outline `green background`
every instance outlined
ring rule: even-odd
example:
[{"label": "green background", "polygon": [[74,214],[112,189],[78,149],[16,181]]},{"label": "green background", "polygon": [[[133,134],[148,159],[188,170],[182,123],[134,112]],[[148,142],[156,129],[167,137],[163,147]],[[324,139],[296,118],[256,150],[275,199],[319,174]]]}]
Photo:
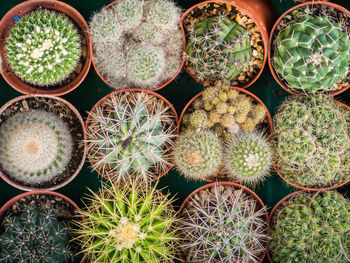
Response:
[{"label": "green background", "polygon": [[[100,79],[91,64],[89,73],[81,85],[73,91],[62,97],[74,105],[79,111],[85,120],[88,112],[98,100],[113,90]],[[180,115],[183,108],[193,96],[202,91],[203,87],[195,82],[183,69],[178,77],[170,84],[158,92],[165,97],[173,104],[179,115]],[[251,86],[247,90],[258,96],[267,106],[272,116],[280,104],[288,94],[276,83],[271,74],[267,64],[263,73],[259,79]],[[101,178],[97,173],[92,171],[89,164],[86,159],[84,167],[76,178],[66,186],[57,191],[64,194],[73,200],[80,206],[81,202],[80,200],[86,192],[88,187],[94,190],[98,189],[101,183]],[[281,199],[286,195],[296,190],[298,190],[285,184],[276,173],[272,172],[270,177],[262,184],[257,186],[255,190],[260,197],[267,206],[269,210]],[[158,187],[162,187],[166,186],[171,193],[177,196],[177,200],[174,206],[178,206],[193,190],[207,183],[201,182],[187,181],[182,177],[173,169],[165,176],[160,181]],[[88,22],[92,14],[111,2],[107,0],[66,0],[65,2],[71,5],[79,11]],[[8,100],[21,95],[9,86],[1,76],[0,81],[0,105],[5,104]],[[22,192],[14,188],[0,179],[0,205],[2,205],[7,201],[16,195]],[[295,4],[293,0],[272,0],[280,15]],[[22,1],[16,0],[2,0],[0,6],[0,18],[11,8]],[[184,10],[201,1],[179,0],[175,0]],[[350,91],[337,96],[336,98],[350,105]],[[350,9],[350,0],[339,0],[334,2]],[[345,194],[350,188],[350,185],[349,185],[338,190]]]}]

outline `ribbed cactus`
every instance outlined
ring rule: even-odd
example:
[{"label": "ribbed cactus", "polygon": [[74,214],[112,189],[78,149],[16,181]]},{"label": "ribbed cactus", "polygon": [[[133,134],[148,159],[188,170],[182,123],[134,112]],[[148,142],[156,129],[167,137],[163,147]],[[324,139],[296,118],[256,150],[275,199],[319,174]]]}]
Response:
[{"label": "ribbed cactus", "polygon": [[59,84],[70,76],[74,70],[81,56],[81,47],[79,34],[75,27],[68,17],[60,13],[43,9],[31,12],[20,18],[19,22],[14,23],[9,32],[6,38],[6,43],[5,47],[6,55],[10,67],[17,76],[24,81],[37,86],[47,86]]},{"label": "ribbed cactus", "polygon": [[0,127],[0,164],[3,170],[12,178],[22,183],[33,185],[44,182],[48,182],[55,177],[61,174],[67,167],[68,163],[71,158],[73,146],[73,140],[68,125],[64,122],[55,114],[40,110],[30,110],[17,113],[6,120]]},{"label": "ribbed cactus", "polygon": [[212,80],[222,80],[228,84],[238,76],[248,65],[251,59],[252,52],[249,33],[246,29],[229,18],[224,16],[214,16],[203,20],[192,25],[189,30],[188,42],[186,47],[187,59],[194,71],[196,76],[202,81],[207,79]]},{"label": "ribbed cactus", "polygon": [[275,117],[274,124],[275,129],[274,140],[274,149],[276,166],[283,177],[288,181],[299,186],[308,187],[327,187],[340,184],[350,177],[350,161],[347,156],[350,150],[349,125],[349,111],[345,108],[336,104],[332,99],[325,97],[321,98],[311,97],[292,97],[283,103]]},{"label": "ribbed cactus", "polygon": [[348,71],[350,59],[350,40],[341,25],[333,22],[326,16],[315,17],[310,15],[303,15],[290,23],[278,36],[275,41],[274,60],[274,67],[280,78],[285,81],[287,86],[293,90],[302,90],[310,93],[331,91],[335,90],[340,81],[344,79]]},{"label": "ribbed cactus", "polygon": [[350,204],[342,195],[336,192],[318,192],[316,193],[302,193],[296,195],[282,203],[277,209],[272,219],[271,226],[271,236],[270,249],[274,262],[286,262],[290,263],[299,262],[332,263],[334,262],[343,263],[349,262],[350,250],[349,242],[350,238]]},{"label": "ribbed cactus", "polygon": [[96,107],[90,114],[87,130],[88,154],[94,168],[106,176],[114,180],[121,181],[126,181],[137,178],[147,181],[151,180],[163,173],[170,166],[169,155],[173,147],[173,140],[175,136],[176,122],[175,117],[168,106],[158,98],[145,92],[128,92],[126,93],[113,94]]},{"label": "ribbed cactus", "polygon": [[81,253],[85,253],[90,262],[110,263],[139,262],[171,262],[176,255],[175,246],[178,241],[176,224],[177,220],[172,205],[173,199],[168,199],[169,195],[164,196],[154,188],[150,188],[147,186],[134,183],[130,184],[113,184],[110,186],[104,185],[99,193],[93,193],[89,199],[90,205],[80,212],[84,219],[75,222],[77,226],[74,232],[77,234],[76,240],[80,242],[82,249]]},{"label": "ribbed cactus", "polygon": [[268,239],[267,233],[268,225],[264,217],[265,213],[265,209],[259,206],[256,200],[241,189],[236,189],[230,186],[224,186],[216,185],[209,189],[201,190],[198,194],[189,199],[187,206],[182,211],[179,225],[183,240],[180,246],[182,252],[188,262],[228,263],[235,262],[259,262],[261,257],[265,250],[265,246]]},{"label": "ribbed cactus", "polygon": [[29,207],[19,215],[8,215],[3,221],[2,226],[3,231],[0,237],[0,261],[4,263],[12,263],[16,262],[21,263],[32,263],[36,262],[45,263],[63,263],[70,262],[72,255],[72,250],[69,244],[70,235],[67,228],[63,223],[59,221],[52,210],[48,210],[40,211],[33,207]]}]

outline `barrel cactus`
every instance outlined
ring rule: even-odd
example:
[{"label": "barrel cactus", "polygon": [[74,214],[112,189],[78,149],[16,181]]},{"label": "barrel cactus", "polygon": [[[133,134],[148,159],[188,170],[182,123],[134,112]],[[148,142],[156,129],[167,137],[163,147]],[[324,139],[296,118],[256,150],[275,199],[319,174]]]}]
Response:
[{"label": "barrel cactus", "polygon": [[134,183],[129,184],[113,184],[110,186],[104,185],[99,193],[93,193],[89,199],[90,205],[80,212],[84,219],[75,221],[76,227],[74,231],[77,235],[76,239],[81,245],[82,249],[81,253],[85,253],[90,262],[113,263],[131,262],[135,263],[142,262],[171,262],[176,255],[175,246],[178,241],[176,224],[177,220],[172,205],[173,199],[168,199],[169,195],[164,196],[154,188]]},{"label": "barrel cactus", "polygon": [[212,80],[222,80],[228,84],[238,76],[248,65],[251,59],[252,52],[249,33],[246,29],[229,18],[224,16],[216,16],[207,18],[192,25],[189,29],[188,43],[186,47],[186,58],[198,78],[203,81],[207,79]]},{"label": "barrel cactus", "polygon": [[350,238],[350,208],[349,201],[345,199],[342,195],[336,192],[323,192],[309,193],[305,192],[293,196],[282,203],[273,215],[271,225],[271,236],[270,249],[274,262],[288,262],[292,263],[297,262],[332,263],[334,262],[341,263],[349,262],[350,250],[350,246],[349,242]]},{"label": "barrel cactus", "polygon": [[29,207],[19,215],[10,215],[5,218],[2,223],[3,231],[0,237],[0,261],[4,263],[22,262],[35,263],[33,262],[48,263],[56,262],[59,263],[63,263],[70,262],[73,254],[69,244],[70,236],[68,229],[63,223],[59,221],[52,210],[46,210],[40,211],[33,207]]},{"label": "barrel cactus", "polygon": [[81,53],[81,46],[79,34],[75,27],[68,17],[63,14],[48,10],[43,9],[30,12],[22,17],[11,28],[6,38],[5,51],[8,62],[10,67],[17,76],[24,81],[37,86],[50,86],[60,84],[71,75],[80,59]]},{"label": "barrel cactus", "polygon": [[274,58],[273,56],[274,67],[280,78],[286,82],[287,87],[293,90],[300,90],[311,93],[333,91],[337,88],[337,84],[345,78],[348,72],[350,59],[350,40],[346,33],[342,31],[342,25],[333,22],[326,16],[316,17],[306,14],[291,22],[278,36],[275,41]]}]

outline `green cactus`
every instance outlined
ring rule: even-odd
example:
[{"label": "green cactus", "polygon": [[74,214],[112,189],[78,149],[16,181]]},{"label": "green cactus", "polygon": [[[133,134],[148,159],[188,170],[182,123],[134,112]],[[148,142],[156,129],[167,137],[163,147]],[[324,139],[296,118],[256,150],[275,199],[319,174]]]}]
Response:
[{"label": "green cactus", "polygon": [[8,175],[18,181],[25,184],[33,185],[49,181],[63,172],[67,167],[72,155],[73,145],[73,140],[68,125],[64,122],[56,115],[52,113],[40,110],[28,110],[30,111],[19,112],[7,119],[0,127],[0,162],[1,166]]},{"label": "green cactus", "polygon": [[68,17],[60,13],[43,9],[31,12],[21,17],[19,21],[12,26],[6,38],[5,51],[9,65],[15,74],[24,81],[37,86],[50,86],[59,84],[70,76],[76,67],[81,55],[81,46],[79,34],[75,27]]},{"label": "green cactus", "polygon": [[70,235],[67,228],[63,223],[59,221],[52,210],[39,211],[35,208],[29,207],[19,215],[8,215],[3,221],[2,225],[3,231],[0,237],[0,261],[4,263],[11,263],[15,262],[22,263],[32,263],[36,262],[45,263],[63,263],[70,262],[72,255],[72,250],[69,244]]},{"label": "green cactus", "polygon": [[283,202],[273,215],[271,225],[271,237],[270,248],[272,256],[274,262],[284,262],[288,263],[301,262],[328,263],[336,262],[341,263],[349,262],[350,248],[349,244],[350,236],[350,208],[349,201],[345,199],[342,195],[336,192],[319,192],[313,193],[303,192],[292,197]]},{"label": "green cactus", "polygon": [[178,241],[176,224],[177,220],[172,205],[173,199],[169,199],[169,194],[165,196],[153,188],[140,184],[135,183],[127,184],[113,184],[111,186],[103,185],[102,189],[97,193],[93,193],[89,198],[90,205],[80,212],[84,220],[77,220],[75,232],[77,236],[76,240],[80,242],[82,249],[81,253],[85,253],[90,262],[110,263],[139,262],[171,262],[176,255],[175,246]]},{"label": "green cactus", "polygon": [[190,125],[195,128],[204,129],[208,127],[208,118],[207,113],[203,110],[197,110],[190,114]]},{"label": "green cactus", "polygon": [[274,67],[280,78],[285,81],[288,87],[293,90],[303,91],[312,93],[321,92],[326,92],[335,90],[340,81],[347,75],[350,61],[350,41],[346,33],[342,31],[342,25],[333,22],[326,16],[314,17],[310,15],[303,15],[290,23],[278,36],[275,41],[274,62]]},{"label": "green cactus", "polygon": [[221,16],[214,16],[203,20],[197,23],[192,25],[189,31],[188,43],[186,49],[187,54],[186,58],[195,72],[195,75],[201,80],[221,80],[228,84],[238,76],[248,65],[251,59],[252,48],[251,49],[249,32],[246,29],[227,17]]},{"label": "green cactus", "polygon": [[181,230],[183,240],[180,247],[186,259],[186,262],[203,262],[220,263],[243,262],[260,262],[261,256],[263,255],[268,238],[267,233],[268,225],[264,216],[266,210],[260,207],[256,200],[241,189],[237,189],[230,186],[221,186],[217,183],[213,188],[201,190],[197,195],[190,198],[187,205],[184,209],[181,214],[179,226]]},{"label": "green cactus", "polygon": [[143,1],[137,0],[121,0],[116,3],[116,4],[112,6],[112,8],[116,13],[118,21],[118,22],[122,24],[124,30],[132,29],[140,25],[142,21],[143,17]]}]

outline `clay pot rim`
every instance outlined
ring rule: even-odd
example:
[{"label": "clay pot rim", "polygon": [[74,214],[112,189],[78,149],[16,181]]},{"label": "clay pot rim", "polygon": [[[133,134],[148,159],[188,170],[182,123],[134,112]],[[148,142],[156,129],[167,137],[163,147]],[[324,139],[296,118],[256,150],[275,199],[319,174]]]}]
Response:
[{"label": "clay pot rim", "polygon": [[[82,168],[84,164],[86,158],[86,154],[85,145],[84,146],[83,154],[79,164],[74,173],[66,180],[60,183],[50,187],[44,188],[39,188],[21,185],[13,180],[7,175],[2,171],[0,171],[0,177],[6,182],[12,186],[18,189],[25,191],[52,191],[61,188],[71,182],[78,175]],[[0,115],[10,106],[14,103],[28,98],[35,97],[42,97],[57,100],[61,102],[67,106],[75,115],[79,120],[81,127],[82,127],[84,140],[86,140],[86,135],[85,126],[82,118],[79,112],[71,103],[60,97],[55,96],[46,94],[29,94],[23,95],[17,97],[10,100],[0,107]]]},{"label": "clay pot rim", "polygon": [[[110,87],[111,87],[116,90],[120,90],[131,89],[133,88],[120,88],[108,82],[102,75],[98,69],[96,63],[95,63],[92,39],[93,38],[91,33],[89,31],[89,35],[90,41],[89,40],[90,51],[90,55],[92,63],[96,73],[103,82]],[[181,55],[181,64],[178,70],[174,75],[173,77],[169,78],[166,82],[155,88],[151,89],[145,89],[143,90],[157,91],[163,88],[172,82],[180,73],[184,65],[185,60],[183,55]],[[183,26],[180,20],[179,21],[179,26],[183,36],[183,45],[185,49],[185,34]],[[101,12],[109,8],[113,5],[122,0],[115,0],[101,9],[100,12]]]},{"label": "clay pot rim", "polygon": [[[268,38],[268,33],[267,29],[262,28],[260,24],[258,23],[257,23],[256,19],[252,14],[251,12],[237,8],[237,9],[246,13],[249,18],[253,20],[254,23],[257,27],[261,36],[264,47],[264,55],[263,64],[261,68],[257,74],[247,83],[243,85],[239,88],[245,89],[252,85],[259,78],[263,71],[265,67],[267,59],[268,59],[268,47],[269,43]],[[181,26],[183,31],[184,37],[184,52],[186,52],[186,48],[187,44],[186,35],[184,29],[183,22],[187,15],[193,10],[202,5],[209,4],[209,3],[228,4],[236,8],[235,3],[229,0],[208,0],[196,4],[191,7],[184,12],[181,18]],[[187,67],[184,58],[184,62],[183,67],[185,70],[194,80],[202,85],[204,84],[204,81],[199,80],[195,75],[191,73],[189,69]],[[267,38],[265,42],[264,40],[263,33],[266,29],[267,34]]]},{"label": "clay pot rim", "polygon": [[[81,35],[86,39],[87,55],[85,60],[82,65],[81,72],[71,81],[65,85],[52,89],[45,90],[33,85],[29,84],[25,82],[15,75],[15,74],[10,68],[10,70],[18,80],[21,85],[12,82],[12,81],[7,75],[6,70],[0,70],[0,72],[3,77],[8,84],[17,91],[23,94],[44,94],[59,96],[66,94],[76,89],[83,82],[87,75],[89,71],[91,65],[90,46],[90,40],[88,32],[89,28],[87,23],[82,15],[74,8],[70,5],[64,2],[56,0],[28,0],[14,6],[1,18],[0,25],[3,28],[7,26],[8,22],[14,18],[10,15],[16,10],[19,10],[23,7],[28,5],[33,6],[42,4],[43,2],[50,3],[57,5],[57,4],[64,8],[66,12],[57,11],[56,9],[52,8],[50,9],[60,13],[64,13],[76,26],[79,30]],[[68,89],[65,88],[71,83],[77,80],[77,82]],[[2,63],[8,64],[6,58],[2,58]],[[68,13],[70,12],[76,19],[76,20]],[[23,86],[24,84],[30,86],[30,88]],[[80,26],[81,23],[84,27],[84,28]],[[33,90],[37,92],[34,93]]]},{"label": "clay pot rim", "polygon": [[[302,2],[284,12],[278,19],[273,26],[271,30],[269,39],[268,48],[268,62],[271,74],[275,80],[279,85],[281,87],[286,91],[291,94],[296,95],[313,95],[313,93],[306,92],[302,91],[295,91],[287,87],[278,76],[274,69],[272,65],[272,58],[271,58],[273,47],[273,43],[275,39],[273,39],[275,31],[276,31],[278,26],[284,17],[294,10],[306,5],[326,5],[337,9],[341,12],[345,13],[350,16],[350,11],[343,7],[334,3],[326,1],[309,1],[305,2]],[[335,96],[340,94],[350,88],[350,84],[342,88],[334,91],[330,93],[324,93],[322,92],[314,94],[321,94],[329,96]]]},{"label": "clay pot rim", "polygon": [[[233,182],[227,181],[219,181],[217,182],[213,182],[202,186],[198,188],[191,193],[186,198],[182,203],[178,212],[179,217],[180,216],[185,206],[192,197],[199,192],[217,185],[229,186],[237,189],[242,189],[255,199],[260,206],[265,210],[264,216],[268,225],[267,230],[267,234],[269,231],[269,217],[266,206],[265,205],[258,195],[252,190],[247,187]],[[266,242],[265,246],[265,250],[260,259],[259,263],[261,263],[264,259],[267,253],[268,247],[268,242]],[[179,253],[179,256],[182,262],[186,263],[182,254],[183,253]]]},{"label": "clay pot rim", "polygon": [[[103,101],[114,95],[116,95],[120,93],[131,92],[144,92],[152,95],[165,102],[173,113],[175,118],[175,125],[177,126],[178,124],[178,115],[174,107],[173,106],[166,98],[152,90],[147,90],[135,88],[131,88],[129,89],[122,89],[116,90],[104,96],[93,106],[88,115],[85,122],[85,131],[89,130],[88,129],[89,123],[91,117],[90,112],[91,112],[95,111],[96,107],[100,105]],[[149,183],[151,183],[158,180],[159,179],[164,176],[173,168],[174,164],[172,163],[164,172],[157,177],[149,181]],[[110,181],[110,180],[111,179],[104,175],[98,170],[94,168],[91,168],[95,171],[102,177],[107,180]],[[87,152],[87,158],[89,161],[92,166],[94,162],[92,162],[89,154]],[[86,153],[88,148],[88,143],[86,137],[85,140],[85,147]],[[177,127],[176,128],[174,135],[177,135]]]}]

